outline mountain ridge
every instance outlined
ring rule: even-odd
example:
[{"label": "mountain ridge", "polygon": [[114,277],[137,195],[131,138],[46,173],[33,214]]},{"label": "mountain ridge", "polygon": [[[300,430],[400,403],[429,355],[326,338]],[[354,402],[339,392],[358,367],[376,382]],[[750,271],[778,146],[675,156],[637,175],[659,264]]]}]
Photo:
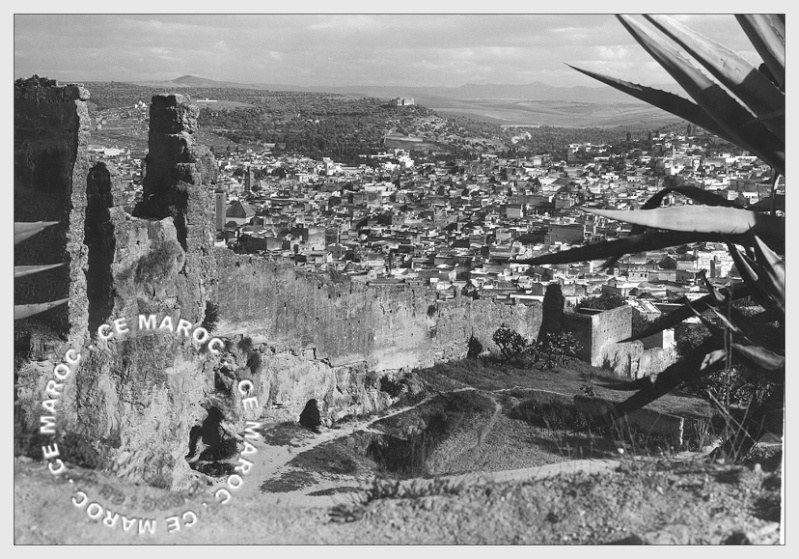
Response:
[{"label": "mountain ridge", "polygon": [[[606,86],[554,86],[538,81],[522,84],[482,84],[470,83],[457,86],[390,86],[368,85],[326,86],[301,86],[290,84],[246,83],[214,80],[192,75],[184,75],[172,80],[162,81],[133,81],[129,82],[139,85],[155,85],[162,87],[177,85],[184,87],[222,87],[321,93],[332,93],[382,98],[405,97],[457,99],[488,99],[492,100],[515,99],[572,102],[611,102],[636,103],[637,101],[624,94]],[[662,84],[653,86],[673,92],[679,92],[677,85]]]}]

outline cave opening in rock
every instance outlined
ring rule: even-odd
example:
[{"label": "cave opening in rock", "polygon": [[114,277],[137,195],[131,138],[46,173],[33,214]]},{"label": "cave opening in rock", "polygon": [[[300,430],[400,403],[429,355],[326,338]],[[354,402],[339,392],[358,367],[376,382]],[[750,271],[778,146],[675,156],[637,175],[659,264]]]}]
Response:
[{"label": "cave opening in rock", "polygon": [[191,468],[210,476],[224,476],[234,473],[234,465],[233,460],[238,454],[238,438],[225,424],[225,416],[217,406],[210,406],[206,417],[201,424],[195,425],[190,431],[188,453],[185,457]]},{"label": "cave opening in rock", "polygon": [[321,420],[321,415],[318,404],[317,399],[310,399],[307,403],[300,416],[299,421],[302,426],[313,431],[318,431],[322,423]]}]

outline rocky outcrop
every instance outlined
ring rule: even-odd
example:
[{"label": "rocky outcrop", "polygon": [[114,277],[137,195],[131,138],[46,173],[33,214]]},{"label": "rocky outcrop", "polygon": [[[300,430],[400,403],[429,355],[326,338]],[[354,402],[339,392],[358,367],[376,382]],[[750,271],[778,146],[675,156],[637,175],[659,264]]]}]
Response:
[{"label": "rocky outcrop", "polygon": [[[215,180],[215,165],[209,152],[194,145],[197,111],[183,97],[173,96],[154,97],[147,196],[136,217],[126,214],[119,204],[117,171],[101,163],[89,170],[85,151],[73,149],[86,143],[84,138],[56,134],[57,121],[19,118],[28,125],[16,136],[20,178],[33,177],[19,189],[39,206],[26,208],[28,220],[62,219],[35,195],[48,185],[37,178],[48,163],[58,170],[72,170],[66,185],[72,187],[72,198],[57,192],[53,206],[76,207],[66,218],[55,246],[76,247],[79,274],[64,281],[64,287],[84,297],[66,313],[71,335],[69,342],[82,357],[68,381],[61,385],[53,411],[42,409],[54,368],[64,357],[67,344],[42,342],[50,337],[42,328],[60,324],[42,315],[36,335],[31,336],[16,369],[17,392],[15,405],[18,450],[40,456],[42,441],[59,443],[63,459],[112,471],[121,476],[160,487],[179,488],[188,484],[190,469],[185,459],[191,428],[203,420],[208,378],[212,378],[217,358],[203,346],[174,331],[181,319],[199,327],[205,314],[205,284],[210,267],[204,261],[212,242],[210,186]],[[89,97],[81,87],[69,85],[65,91],[48,82],[44,90],[40,83],[25,85],[18,110],[36,113],[40,103],[61,100],[75,107]],[[72,148],[71,156],[60,158],[58,149],[25,147],[19,143],[40,136],[61,141]],[[154,328],[137,331],[139,315],[156,315],[159,324],[167,315],[172,321],[172,330]],[[115,320],[123,320],[130,332],[117,332],[107,339],[97,331],[101,324],[113,325]],[[41,416],[52,416],[55,425],[48,437],[40,431]],[[75,118],[68,110],[61,120],[69,125]]]}]

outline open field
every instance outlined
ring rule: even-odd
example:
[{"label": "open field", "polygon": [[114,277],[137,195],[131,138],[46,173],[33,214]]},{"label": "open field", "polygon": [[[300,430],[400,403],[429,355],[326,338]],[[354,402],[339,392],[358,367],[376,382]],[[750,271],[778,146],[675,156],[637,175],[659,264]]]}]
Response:
[{"label": "open field", "polygon": [[468,100],[456,99],[430,98],[417,100],[417,102],[438,112],[458,115],[481,121],[504,125],[535,125],[569,127],[577,128],[582,127],[655,127],[675,122],[676,118],[670,114],[642,103],[596,103],[526,100],[518,99],[497,100],[493,99],[472,99]]}]

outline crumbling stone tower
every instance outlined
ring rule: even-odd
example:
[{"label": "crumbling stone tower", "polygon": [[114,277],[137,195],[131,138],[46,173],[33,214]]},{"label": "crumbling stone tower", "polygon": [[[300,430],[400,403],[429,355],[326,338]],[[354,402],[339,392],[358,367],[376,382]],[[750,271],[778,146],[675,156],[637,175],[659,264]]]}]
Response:
[{"label": "crumbling stone tower", "polygon": [[213,243],[213,187],[217,179],[217,165],[209,148],[197,144],[197,120],[200,110],[181,94],[154,95],[150,109],[149,152],[146,158],[147,172],[143,182],[143,200],[135,210],[135,216],[161,219],[172,216],[178,233],[178,239],[185,250],[205,252]]},{"label": "crumbling stone tower", "polygon": [[34,77],[16,80],[14,87],[14,219],[19,222],[54,221],[59,223],[18,245],[14,253],[15,265],[52,264],[64,262],[64,266],[31,276],[15,284],[15,304],[40,303],[69,297],[69,302],[44,313],[36,319],[49,325],[63,338],[77,339],[85,335],[88,318],[88,307],[84,270],[87,264],[87,250],[83,243],[86,200],[86,179],[89,167],[87,154],[90,123],[87,104],[89,92],[80,85],[59,86],[56,81]]},{"label": "crumbling stone tower", "polygon": [[[15,363],[15,423],[17,451],[40,458],[42,443],[58,443],[66,462],[100,468],[130,479],[166,488],[186,487],[191,473],[185,459],[191,428],[206,414],[200,405],[205,399],[207,379],[215,365],[212,357],[173,335],[133,335],[105,340],[97,338],[97,325],[119,318],[127,319],[133,328],[138,314],[166,315],[200,325],[205,313],[205,286],[216,270],[210,250],[213,243],[213,193],[217,167],[209,150],[196,145],[197,111],[182,95],[157,96],[153,99],[145,195],[132,218],[119,204],[117,171],[102,162],[88,169],[88,92],[80,86],[59,86],[54,81],[34,78],[16,83],[15,168],[15,220],[20,221],[59,221],[53,232],[18,244],[17,265],[65,262],[69,265],[40,274],[46,281],[25,284],[19,296],[45,300],[72,297],[60,315],[54,309],[34,318],[56,327],[55,335],[45,332],[20,353]],[[39,431],[45,375],[64,355],[64,342],[81,349],[81,363],[70,382],[65,383],[59,400],[52,440]],[[56,280],[48,287],[47,276]]]}]

